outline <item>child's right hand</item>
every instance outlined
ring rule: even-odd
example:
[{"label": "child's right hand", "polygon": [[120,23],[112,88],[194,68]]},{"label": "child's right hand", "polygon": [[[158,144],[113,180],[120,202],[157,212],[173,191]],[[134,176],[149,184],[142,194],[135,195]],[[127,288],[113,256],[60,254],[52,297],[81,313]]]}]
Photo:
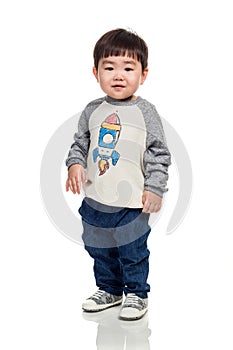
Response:
[{"label": "child's right hand", "polygon": [[84,184],[86,180],[86,175],[85,170],[82,165],[76,164],[74,164],[69,168],[68,173],[68,177],[66,183],[66,191],[69,191],[69,188],[74,194],[76,193],[80,194],[81,186],[81,184]]}]

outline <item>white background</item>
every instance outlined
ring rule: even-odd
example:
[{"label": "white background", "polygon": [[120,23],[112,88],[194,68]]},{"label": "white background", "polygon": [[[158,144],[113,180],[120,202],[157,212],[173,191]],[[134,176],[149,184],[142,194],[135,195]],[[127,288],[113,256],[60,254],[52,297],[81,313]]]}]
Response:
[{"label": "white background", "polygon": [[[81,301],[95,290],[92,274],[92,262],[81,246],[72,242],[59,233],[46,215],[40,195],[40,165],[44,150],[54,131],[66,120],[83,109],[87,102],[103,95],[92,75],[92,52],[95,42],[104,32],[117,27],[131,27],[147,41],[150,51],[149,61],[150,75],[138,93],[155,104],[159,112],[176,130],[184,142],[192,162],[194,181],[192,201],[188,212],[183,222],[171,236],[165,234],[169,216],[166,212],[154,229],[149,240],[151,255],[149,328],[151,329],[150,348],[161,350],[174,348],[185,349],[232,349],[233,308],[232,197],[232,129],[230,125],[233,114],[232,99],[233,63],[232,42],[232,14],[230,1],[186,0],[167,0],[150,2],[104,1],[89,2],[44,0],[38,1],[10,1],[0,2],[1,63],[0,84],[1,112],[1,180],[0,293],[1,349],[76,349],[85,348],[96,349],[97,324],[83,319],[81,308]],[[170,193],[166,199],[173,199],[177,184],[174,171],[171,167]]]}]

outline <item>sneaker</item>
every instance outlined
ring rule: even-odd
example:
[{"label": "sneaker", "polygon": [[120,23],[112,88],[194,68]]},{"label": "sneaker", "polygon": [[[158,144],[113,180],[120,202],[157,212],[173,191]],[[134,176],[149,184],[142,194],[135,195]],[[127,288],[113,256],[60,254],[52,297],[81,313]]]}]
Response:
[{"label": "sneaker", "polygon": [[83,304],[82,303],[82,307],[84,311],[93,312],[101,311],[114,306],[118,305],[122,303],[122,296],[118,296],[110,294],[104,291],[99,289],[92,296],[85,300]]},{"label": "sneaker", "polygon": [[127,293],[126,299],[122,307],[120,314],[120,318],[124,320],[136,320],[142,318],[147,311],[148,309],[148,299],[141,298],[137,296],[137,295],[133,293],[129,293],[128,295]]}]

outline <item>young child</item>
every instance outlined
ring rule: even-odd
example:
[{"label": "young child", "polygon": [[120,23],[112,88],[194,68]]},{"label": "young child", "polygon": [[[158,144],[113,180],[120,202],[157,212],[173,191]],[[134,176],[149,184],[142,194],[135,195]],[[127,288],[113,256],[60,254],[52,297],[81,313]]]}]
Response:
[{"label": "young child", "polygon": [[147,241],[150,231],[148,223],[150,213],[158,212],[161,207],[163,193],[167,191],[166,186],[170,161],[170,154],[166,144],[161,120],[154,106],[143,98],[135,95],[140,85],[145,82],[148,72],[148,48],[143,39],[133,32],[122,29],[117,29],[105,33],[97,42],[94,49],[94,64],[93,73],[105,96],[89,103],[81,114],[77,131],[74,136],[74,142],[71,147],[66,162],[68,169],[68,177],[66,183],[66,189],[79,194],[82,187],[85,195],[78,213],[82,215],[83,231],[83,239],[85,248],[94,261],[94,274],[98,290],[92,296],[85,300],[82,306],[85,311],[96,312],[122,303],[124,293],[125,298],[119,317],[126,320],[140,319],[146,312],[148,307],[148,294],[150,287],[147,281],[149,270],[149,251],[147,245]]}]

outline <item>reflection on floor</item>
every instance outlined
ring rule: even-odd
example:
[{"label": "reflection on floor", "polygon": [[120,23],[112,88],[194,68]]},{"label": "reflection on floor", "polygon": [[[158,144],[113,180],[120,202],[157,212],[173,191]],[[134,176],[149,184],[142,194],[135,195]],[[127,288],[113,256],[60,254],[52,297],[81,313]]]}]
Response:
[{"label": "reflection on floor", "polygon": [[83,318],[88,321],[96,322],[98,325],[97,329],[96,344],[96,349],[99,350],[150,350],[149,337],[151,335],[151,331],[148,327],[148,312],[141,320],[129,321],[124,321],[119,319],[118,317],[120,309],[120,306],[105,310],[101,312],[93,313],[83,312]]}]

